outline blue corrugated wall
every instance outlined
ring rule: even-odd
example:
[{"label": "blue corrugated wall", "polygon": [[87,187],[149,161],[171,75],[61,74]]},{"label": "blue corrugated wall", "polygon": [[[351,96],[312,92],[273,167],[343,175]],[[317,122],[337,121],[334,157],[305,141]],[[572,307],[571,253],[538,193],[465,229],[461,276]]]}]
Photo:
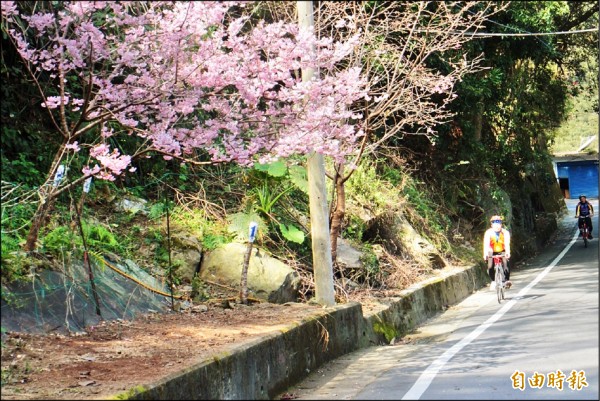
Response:
[{"label": "blue corrugated wall", "polygon": [[569,179],[569,191],[571,199],[576,199],[580,194],[584,194],[589,198],[598,198],[599,191],[598,186],[598,161],[591,160],[591,161],[558,162],[556,165],[558,177],[564,177]]}]

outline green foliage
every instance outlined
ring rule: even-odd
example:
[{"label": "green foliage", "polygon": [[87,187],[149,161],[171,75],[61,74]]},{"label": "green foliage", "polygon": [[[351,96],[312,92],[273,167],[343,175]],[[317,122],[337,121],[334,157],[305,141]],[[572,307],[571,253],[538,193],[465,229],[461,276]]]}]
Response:
[{"label": "green foliage", "polygon": [[1,252],[3,261],[8,258],[10,253],[14,252],[19,250],[21,245],[22,239],[17,236],[6,234],[2,231],[1,238]]},{"label": "green foliage", "polygon": [[81,237],[69,227],[61,226],[52,230],[45,235],[41,239],[45,251],[55,255],[61,255],[65,252],[71,251],[80,248],[81,255],[83,252],[83,243]]},{"label": "green foliage", "polygon": [[[552,152],[556,154],[568,152],[575,152],[579,150],[583,152],[597,152],[598,146],[598,108],[597,85],[592,72],[598,70],[598,64],[595,58],[582,63],[583,67],[571,84],[571,88],[582,88],[584,89],[575,91],[574,96],[570,96],[567,103],[568,109],[565,121],[551,133],[551,139],[550,148]],[[586,140],[594,136],[595,139],[585,146]]]},{"label": "green foliage", "polygon": [[305,194],[308,194],[308,181],[306,167],[294,165],[289,167],[288,170],[289,178],[292,184],[301,191]]},{"label": "green foliage", "polygon": [[82,221],[82,225],[87,244],[93,250],[108,250],[114,252],[120,252],[121,250],[119,242],[112,232],[104,226],[96,223],[92,224],[86,221]]},{"label": "green foliage", "polygon": [[521,32],[525,32],[525,28],[529,28],[529,31],[534,30],[540,32],[552,31],[556,28],[555,23],[557,17],[569,14],[569,7],[567,2],[555,1],[546,1],[544,2],[519,2],[512,4],[509,10],[515,25],[515,29]]},{"label": "green foliage", "polygon": [[[6,366],[5,368],[4,365],[1,369],[1,385],[4,386],[6,382],[7,384],[11,378],[12,374],[12,370],[10,366]],[[3,343],[2,348],[4,348],[4,344]]]},{"label": "green foliage", "polygon": [[433,195],[423,186],[424,182],[417,185],[406,185],[406,198],[411,206],[409,209],[408,217],[414,227],[420,234],[424,236],[440,250],[446,251],[449,245],[446,238],[446,234],[451,225],[451,221],[447,215],[440,212],[440,206],[434,201],[437,197]]},{"label": "green foliage", "polygon": [[192,278],[191,284],[192,290],[190,295],[192,299],[196,302],[202,302],[207,300],[210,298],[210,294],[208,288],[206,284],[198,275],[194,275],[193,280]]},{"label": "green foliage", "polygon": [[505,221],[504,226],[510,230],[511,229],[512,215],[512,206],[510,198],[506,191],[501,188],[497,187],[492,187],[489,194],[494,207],[490,207],[486,216],[486,221],[493,215],[497,214],[503,216]]},{"label": "green foliage", "polygon": [[193,176],[193,172],[191,168],[186,164],[180,164],[178,167],[179,172],[175,177],[175,183],[178,190],[183,191],[191,191],[195,190],[194,180],[192,180]]},{"label": "green foliage", "polygon": [[35,210],[35,204],[25,200],[30,197],[22,187],[8,184],[3,182],[2,187],[3,200],[1,206],[1,225],[2,229],[0,234],[2,269],[2,276],[7,277],[11,280],[21,275],[21,270],[19,266],[12,266],[8,261],[15,261],[14,254],[19,251],[22,245],[25,241],[26,231],[30,224],[31,218]]},{"label": "green foliage", "polygon": [[6,259],[10,253],[18,251],[24,241],[25,228],[28,227],[30,218],[33,212],[31,209],[31,205],[25,204],[17,204],[11,207],[2,207],[2,230],[0,235],[2,262]]},{"label": "green foliage", "polygon": [[277,201],[283,196],[291,191],[292,187],[288,187],[284,189],[279,192],[274,192],[265,182],[261,187],[256,189],[256,193],[258,200],[257,211],[261,212],[267,216],[271,214],[274,206]]},{"label": "green foliage", "polygon": [[[187,231],[196,236],[201,237],[205,231],[209,230],[215,223],[207,220],[201,210],[191,209],[186,209],[179,207],[174,207],[170,215],[171,223],[172,227],[178,227]],[[166,210],[163,204],[160,202],[157,208],[163,214]]]},{"label": "green foliage", "polygon": [[380,266],[379,259],[374,250],[372,244],[366,243],[361,246],[361,253],[360,260],[363,266],[363,270],[364,274],[361,280],[369,285],[374,286],[380,285],[382,281],[380,277],[382,273]]},{"label": "green foliage", "polygon": [[228,224],[228,231],[234,235],[236,239],[242,242],[248,241],[249,237],[249,227],[251,222],[256,222],[258,225],[257,230],[256,239],[259,240],[268,234],[268,228],[262,217],[254,212],[248,213],[239,212],[231,214],[227,217]]},{"label": "green foliage", "polygon": [[164,240],[164,236],[160,228],[150,228],[147,233],[146,238],[146,243],[156,243],[161,244]]},{"label": "green foliage", "polygon": [[255,171],[264,173],[267,175],[262,177],[263,180],[268,177],[279,179],[279,180],[272,181],[279,183],[289,181],[295,186],[295,188],[300,190],[306,194],[308,193],[308,182],[306,169],[304,166],[294,165],[287,166],[282,160],[267,164],[261,164],[257,163],[253,166]]},{"label": "green foliage", "polygon": [[1,225],[0,241],[1,249],[1,260],[2,266],[1,273],[3,281],[9,281],[20,279],[26,279],[29,272],[29,266],[37,264],[21,252],[21,248],[24,243],[28,228],[36,206],[31,200],[32,196],[32,192],[24,189],[24,186],[12,184],[2,181]]},{"label": "green foliage", "polygon": [[[13,281],[27,281],[31,280],[30,269],[33,266],[38,266],[40,262],[20,251],[12,251],[4,253],[4,238],[2,241],[3,250],[2,259],[1,278],[2,282],[9,283]],[[2,298],[6,300],[10,295],[10,293],[6,291],[2,291]]]},{"label": "green foliage", "polygon": [[284,177],[287,173],[287,168],[286,164],[281,161],[276,161],[272,163],[266,164],[255,163],[254,168],[258,171],[266,172],[269,175],[273,177]]},{"label": "green foliage", "polygon": [[207,233],[202,238],[202,245],[205,250],[213,250],[217,248],[222,245],[229,243],[230,239],[226,236],[222,235]]},{"label": "green foliage", "polygon": [[354,202],[370,209],[375,213],[379,213],[387,209],[392,205],[396,205],[402,201],[402,197],[398,190],[388,182],[379,177],[376,164],[372,162],[366,161],[359,166],[346,183],[346,190],[350,199]]},{"label": "green foliage", "polygon": [[484,101],[491,98],[500,88],[505,74],[501,69],[496,67],[480,73],[465,76],[465,77],[459,85],[462,96],[459,102],[465,102]]},{"label": "green foliage", "polygon": [[279,228],[282,234],[286,240],[300,244],[304,241],[305,237],[304,232],[292,225],[286,225],[280,223]]},{"label": "green foliage", "polygon": [[176,286],[181,285],[182,281],[182,277],[176,273],[183,267],[184,263],[182,259],[178,258],[173,259],[169,260],[168,253],[159,253],[156,261],[159,265],[164,267],[166,275],[170,282],[170,284]]},{"label": "green foliage", "polygon": [[362,245],[361,250],[361,255],[360,260],[367,272],[373,274],[379,272],[379,260],[377,256],[374,251],[372,244],[367,243]]},{"label": "green foliage", "polygon": [[[42,244],[45,251],[57,256],[62,255],[66,252],[70,254],[82,255],[84,250],[83,241],[79,231],[68,226],[59,226],[46,233],[41,239]],[[82,220],[82,226],[85,240],[89,250],[100,252],[108,251],[116,253],[121,253],[123,249],[120,243],[112,232],[104,226],[98,223],[92,224],[86,221]]]},{"label": "green foliage", "polygon": [[[465,48],[470,55],[485,54],[484,64],[488,69],[466,77],[457,86],[458,97],[450,106],[457,114],[454,123],[440,128],[432,163],[427,163],[426,182],[440,193],[427,195],[445,208],[435,213],[452,218],[432,223],[433,230],[450,234],[450,227],[463,219],[477,231],[487,227],[486,216],[495,211],[509,217],[516,208],[513,230],[534,220],[531,203],[532,195],[526,184],[532,180],[541,185],[537,196],[546,196],[547,190],[556,184],[556,180],[548,180],[545,168],[550,162],[548,144],[552,145],[552,150],[576,150],[589,128],[584,128],[587,121],[592,129],[597,126],[597,116],[590,115],[591,120],[586,120],[583,113],[567,119],[568,128],[563,123],[568,111],[567,99],[578,91],[573,88],[587,87],[585,68],[578,68],[571,60],[575,54],[588,54],[580,48],[565,45],[579,35],[570,35],[557,44],[557,36],[497,37],[469,42]],[[495,23],[487,28],[491,32],[546,32],[563,30],[561,25],[568,26],[587,12],[588,6],[575,6],[573,2],[511,2],[507,11],[496,14]],[[585,106],[576,96],[571,104],[593,110],[593,100]],[[597,82],[597,68],[591,68],[590,81]],[[450,249],[446,243],[435,241],[438,249]],[[418,195],[411,190],[410,200],[418,199]],[[597,40],[594,51],[593,61],[597,60]],[[579,61],[589,62],[585,57],[575,56]],[[451,172],[456,178],[439,170]],[[574,121],[581,121],[575,129]],[[416,188],[416,192],[423,192],[423,188]],[[532,227],[521,227],[529,232]],[[426,213],[421,206],[419,213]],[[417,224],[414,216],[411,221]]]},{"label": "green foliage", "polygon": [[[305,238],[304,232],[286,216],[279,215],[276,205],[286,198],[286,203],[290,203],[292,198],[287,196],[298,190],[307,193],[308,187],[305,167],[296,166],[287,166],[282,160],[267,164],[255,164],[251,177],[255,186],[248,192],[250,202],[254,204],[253,211],[248,214],[258,213],[267,225],[277,227],[284,239],[296,243],[302,243]],[[231,227],[236,232],[240,232],[240,227]],[[295,208],[292,204],[288,208]],[[234,219],[240,218],[234,215]]]},{"label": "green foliage", "polygon": [[148,230],[144,241],[148,245],[152,246],[153,250],[153,263],[160,266],[165,267],[168,269],[170,268],[169,263],[169,252],[166,234],[165,236],[160,228],[153,227]]},{"label": "green foliage", "polygon": [[415,212],[425,217],[429,217],[426,215],[432,210],[432,206],[426,192],[424,191],[422,185],[425,183],[421,182],[420,183],[412,181],[404,187],[404,194],[406,198],[411,204],[414,208]]},{"label": "green foliage", "polygon": [[367,227],[365,222],[359,217],[355,214],[349,213],[347,217],[347,222],[344,227],[344,234],[346,238],[352,239],[356,241],[361,241],[364,233]]},{"label": "green foliage", "polygon": [[391,324],[387,322],[380,319],[381,320],[373,322],[373,328],[375,332],[383,335],[388,343],[392,341],[392,340],[400,335],[397,329]]},{"label": "green foliage", "polygon": [[166,215],[167,211],[167,204],[160,202],[156,202],[151,205],[148,215],[148,219],[149,218],[153,220],[162,218]]},{"label": "green foliage", "polygon": [[[258,172],[264,173],[263,177],[257,177],[262,180],[263,185],[256,191],[260,198],[260,206],[266,210],[270,210],[274,203],[282,196],[290,192],[295,188],[308,195],[308,182],[306,168],[302,166],[296,165],[287,166],[283,161],[278,161],[268,164],[263,164],[255,163],[254,170]],[[290,187],[289,183],[293,184]]]},{"label": "green foliage", "polygon": [[[43,175],[36,167],[36,163],[26,159],[26,154],[21,152],[18,156],[18,159],[10,160],[4,156],[4,152],[2,155],[2,179],[12,182],[20,182],[28,187],[32,187],[38,184],[40,179]],[[3,131],[7,130],[3,126]]]},{"label": "green foliage", "polygon": [[141,385],[137,385],[137,386],[131,388],[124,392],[117,394],[113,397],[108,399],[121,400],[128,400],[140,395],[147,391],[146,387],[145,387]]},{"label": "green foliage", "polygon": [[[231,242],[232,237],[226,223],[207,219],[202,210],[174,207],[170,215],[171,230],[184,231],[187,235],[196,237],[201,241],[203,249],[208,250],[214,249],[224,244]],[[156,229],[151,229],[146,233],[148,243],[153,243],[161,247],[165,247],[165,237],[161,231]],[[158,202],[150,207],[150,215],[154,215],[156,220],[165,219],[165,204]],[[166,252],[166,247],[162,252]]]},{"label": "green foliage", "polygon": [[400,169],[391,167],[387,163],[383,162],[378,165],[378,167],[380,170],[379,175],[381,179],[387,181],[395,187],[402,187],[405,180],[408,176],[405,172]]}]

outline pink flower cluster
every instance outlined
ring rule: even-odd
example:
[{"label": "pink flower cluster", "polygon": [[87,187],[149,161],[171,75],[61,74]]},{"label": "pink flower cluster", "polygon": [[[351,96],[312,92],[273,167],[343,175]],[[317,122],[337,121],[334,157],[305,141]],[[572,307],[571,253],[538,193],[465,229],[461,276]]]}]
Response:
[{"label": "pink flower cluster", "polygon": [[[19,13],[19,2],[2,2],[2,21],[21,55],[35,74],[45,70],[65,86],[61,96],[46,96],[43,106],[54,112],[60,106],[66,108],[72,118],[84,117],[93,127],[95,122],[102,126],[98,140],[103,143],[107,137],[126,131],[147,139],[151,148],[167,156],[187,157],[202,149],[216,162],[252,163],[257,157],[274,158],[315,151],[339,159],[353,152],[356,140],[363,134],[355,123],[363,117],[352,112],[350,106],[367,95],[366,81],[358,68],[336,69],[357,43],[356,36],[343,44],[327,38],[316,39],[311,31],[300,29],[296,24],[253,22],[245,16],[231,20],[224,17],[232,6],[244,7],[247,2],[75,2],[63,2],[57,13],[43,12],[20,16],[29,26],[20,28],[13,17]],[[102,166],[86,167],[82,173],[108,179],[122,173],[131,162],[131,157],[109,149],[108,145],[82,144],[72,149],[90,149],[90,155]],[[302,82],[301,69],[313,68],[317,73],[311,82]],[[72,141],[79,138],[84,130],[64,133]],[[88,98],[78,89],[92,82]],[[117,123],[123,130],[112,131]],[[69,122],[62,127],[75,126]]]}]

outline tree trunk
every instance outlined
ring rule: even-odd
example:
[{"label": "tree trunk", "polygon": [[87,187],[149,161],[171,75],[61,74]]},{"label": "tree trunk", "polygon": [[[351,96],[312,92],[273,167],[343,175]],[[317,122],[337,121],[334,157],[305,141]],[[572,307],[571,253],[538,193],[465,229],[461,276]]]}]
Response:
[{"label": "tree trunk", "polygon": [[343,165],[339,165],[339,169],[334,178],[334,186],[336,193],[331,219],[330,236],[332,258],[332,262],[335,266],[337,257],[337,240],[341,233],[343,220],[345,216],[345,187],[343,177]]},{"label": "tree trunk", "polygon": [[40,229],[45,225],[45,221],[50,210],[55,200],[56,196],[50,194],[45,200],[43,197],[33,217],[31,226],[23,249],[27,252],[31,252],[35,250]]},{"label": "tree trunk", "polygon": [[66,148],[66,142],[59,147],[56,153],[47,177],[45,182],[40,188],[39,193],[40,203],[32,219],[32,223],[25,243],[22,249],[27,252],[31,252],[36,249],[36,245],[41,228],[44,227],[48,214],[61,191],[54,187],[53,187],[51,183],[59,167]]}]

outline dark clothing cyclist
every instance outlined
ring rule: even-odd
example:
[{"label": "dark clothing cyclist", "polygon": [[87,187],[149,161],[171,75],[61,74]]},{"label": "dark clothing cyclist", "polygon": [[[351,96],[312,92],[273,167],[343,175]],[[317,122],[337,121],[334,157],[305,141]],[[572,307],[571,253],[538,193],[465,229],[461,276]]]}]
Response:
[{"label": "dark clothing cyclist", "polygon": [[[589,239],[593,239],[592,232],[592,221],[591,216],[593,216],[594,212],[592,204],[588,202],[585,195],[580,195],[579,198],[580,202],[576,205],[576,218],[578,218],[578,226],[581,231],[583,224],[583,220],[585,221],[589,229]],[[585,219],[579,219],[580,216],[585,218]]]}]

